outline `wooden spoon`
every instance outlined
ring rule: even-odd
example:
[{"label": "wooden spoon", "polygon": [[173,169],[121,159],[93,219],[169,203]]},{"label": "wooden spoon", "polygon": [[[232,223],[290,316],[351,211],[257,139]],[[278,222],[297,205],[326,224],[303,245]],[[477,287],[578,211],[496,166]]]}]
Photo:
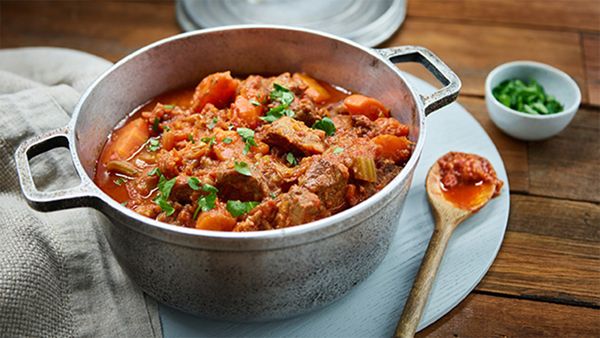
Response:
[{"label": "wooden spoon", "polygon": [[494,184],[483,184],[470,201],[467,207],[462,208],[445,197],[441,187],[440,167],[437,162],[429,170],[426,181],[426,188],[429,202],[432,208],[435,221],[435,227],[428,247],[406,303],[400,320],[396,328],[395,337],[413,337],[428,299],[430,291],[448,242],[453,232],[459,224],[480,209],[493,197],[495,189]]}]

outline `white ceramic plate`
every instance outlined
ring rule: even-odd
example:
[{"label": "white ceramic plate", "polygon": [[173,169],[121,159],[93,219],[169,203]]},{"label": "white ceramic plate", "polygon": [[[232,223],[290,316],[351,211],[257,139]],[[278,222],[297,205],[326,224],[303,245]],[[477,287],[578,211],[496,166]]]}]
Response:
[{"label": "white ceramic plate", "polygon": [[[496,170],[499,178],[505,182],[501,195],[492,201],[478,213],[459,226],[450,241],[419,328],[425,328],[451,310],[471,292],[483,277],[493,262],[502,243],[509,215],[509,188],[506,172],[501,158],[495,146],[478,122],[460,104],[454,103],[427,117],[427,134],[423,153],[415,173],[412,186],[406,200],[399,228],[386,257],[373,274],[342,299],[321,310],[287,320],[264,323],[243,324],[215,321],[199,318],[164,306],[160,307],[164,337],[212,337],[216,336],[291,337],[388,337],[392,336],[433,229],[433,220],[429,209],[424,185],[425,177],[429,167],[443,154],[451,150],[475,153],[488,158]],[[410,75],[405,76],[418,92],[429,93],[435,89],[425,82]]]}]

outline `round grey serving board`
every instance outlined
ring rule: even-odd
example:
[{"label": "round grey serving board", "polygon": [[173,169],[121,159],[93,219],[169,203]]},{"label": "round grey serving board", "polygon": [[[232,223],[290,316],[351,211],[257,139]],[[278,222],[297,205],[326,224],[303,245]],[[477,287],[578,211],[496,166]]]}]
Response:
[{"label": "round grey serving board", "polygon": [[[449,151],[459,151],[475,153],[488,158],[496,170],[499,178],[505,182],[501,195],[493,200],[479,212],[459,226],[452,236],[419,327],[421,329],[434,322],[452,309],[469,294],[483,277],[494,260],[503,240],[509,213],[509,188],[506,172],[501,158],[495,146],[478,122],[460,104],[454,103],[427,117],[426,143],[405,203],[400,225],[386,257],[374,273],[342,299],[320,310],[286,320],[245,324],[215,321],[201,318],[161,305],[160,312],[165,337],[207,337],[222,336],[245,337],[391,337],[394,331],[433,229],[433,221],[427,201],[424,183],[427,170],[440,156]],[[409,74],[405,74],[408,81],[418,92],[426,94],[435,90],[431,85]]]}]

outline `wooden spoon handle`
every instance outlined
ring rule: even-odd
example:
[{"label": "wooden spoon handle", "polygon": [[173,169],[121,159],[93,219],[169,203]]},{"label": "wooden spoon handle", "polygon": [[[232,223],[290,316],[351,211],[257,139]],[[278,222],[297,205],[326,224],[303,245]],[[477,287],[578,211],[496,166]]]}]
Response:
[{"label": "wooden spoon handle", "polygon": [[436,226],[430,241],[418,273],[415,279],[412,289],[404,307],[402,315],[395,332],[395,337],[413,337],[416,331],[417,326],[419,323],[430,293],[436,275],[448,242],[455,227],[448,225]]}]

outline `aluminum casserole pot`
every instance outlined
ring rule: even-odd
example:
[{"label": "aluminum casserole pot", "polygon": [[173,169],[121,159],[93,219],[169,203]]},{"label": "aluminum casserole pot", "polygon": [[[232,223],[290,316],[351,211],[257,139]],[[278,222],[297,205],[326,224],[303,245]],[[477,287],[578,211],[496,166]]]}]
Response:
[{"label": "aluminum casserole pot", "polygon": [[[80,99],[68,126],[28,140],[18,148],[16,158],[22,190],[30,205],[37,210],[47,211],[86,206],[101,211],[105,233],[119,262],[132,279],[147,293],[161,302],[184,311],[211,318],[238,321],[262,321],[292,316],[322,307],[341,297],[370,274],[382,260],[397,229],[405,198],[424,143],[426,115],[456,99],[461,83],[451,70],[427,49],[410,46],[373,50],[334,36],[309,30],[275,26],[232,26],[223,28],[190,32],[165,39],[145,47],[122,59],[93,83]],[[97,187],[92,180],[98,155],[114,126],[136,107],[163,92],[196,84],[209,73],[231,69],[233,74],[276,74],[284,72],[304,71],[318,78],[379,99],[390,108],[394,116],[411,127],[410,137],[416,144],[412,157],[398,176],[382,190],[359,205],[327,218],[295,227],[258,232],[236,233],[199,230],[175,226],[144,217],[120,205]],[[28,162],[34,156],[59,146],[68,147],[81,182],[77,187],[53,192],[39,192],[34,186]],[[405,61],[421,62],[446,86],[427,97],[414,92],[393,64]]]}]

